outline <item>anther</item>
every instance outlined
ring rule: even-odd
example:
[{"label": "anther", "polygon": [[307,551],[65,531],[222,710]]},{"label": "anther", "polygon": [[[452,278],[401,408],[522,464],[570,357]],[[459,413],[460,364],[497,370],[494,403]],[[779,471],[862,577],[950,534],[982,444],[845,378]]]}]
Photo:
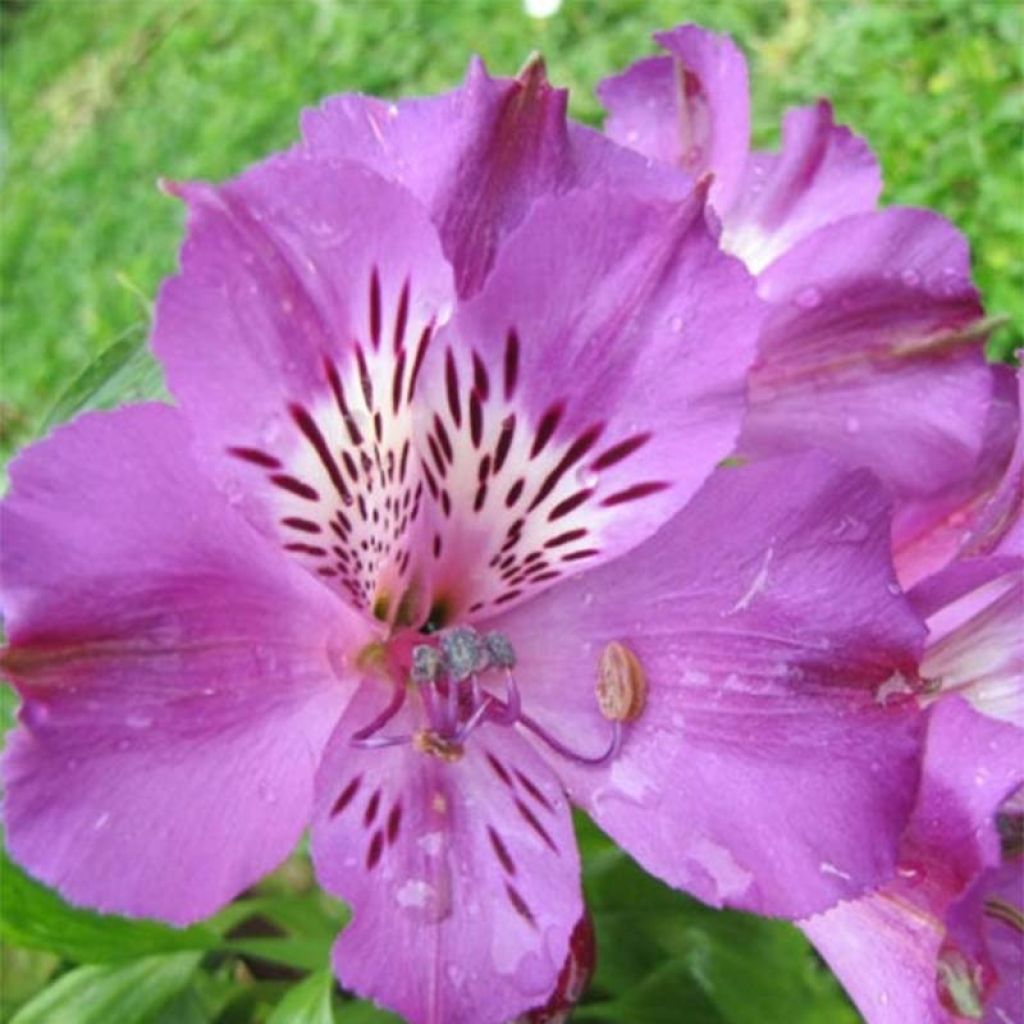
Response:
[{"label": "anther", "polygon": [[491,667],[509,669],[514,668],[516,663],[516,655],[511,643],[505,635],[499,632],[493,631],[483,635],[482,640],[488,659],[488,663]]},{"label": "anther", "polygon": [[412,663],[410,673],[413,681],[420,684],[428,683],[434,684],[440,681],[445,672],[444,661],[440,652],[434,647],[427,645],[416,645],[412,651]]},{"label": "anther", "polygon": [[618,642],[611,642],[603,650],[599,658],[596,691],[599,708],[603,716],[612,722],[629,722],[635,720],[643,711],[646,704],[647,686],[646,677],[638,659],[631,649]]},{"label": "anther", "polygon": [[413,749],[420,753],[435,756],[446,762],[452,763],[461,759],[464,753],[461,743],[451,740],[446,740],[431,730],[422,730],[413,734],[412,739]]},{"label": "anther", "polygon": [[449,679],[459,683],[488,666],[488,652],[478,633],[470,627],[459,626],[445,631],[440,635],[440,646]]}]

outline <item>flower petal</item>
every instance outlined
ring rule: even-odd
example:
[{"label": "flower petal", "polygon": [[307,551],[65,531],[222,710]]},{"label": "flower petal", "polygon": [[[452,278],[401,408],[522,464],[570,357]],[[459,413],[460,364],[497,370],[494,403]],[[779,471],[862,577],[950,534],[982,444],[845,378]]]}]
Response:
[{"label": "flower petal", "polygon": [[728,210],[738,194],[748,156],[750,125],[747,61],[729,36],[708,31],[694,25],[685,25],[656,35],[655,39],[670,55],[640,60],[619,75],[602,80],[597,93],[609,115],[604,130],[610,138],[649,157],[682,167],[697,179],[708,173],[714,175],[709,199],[719,214]]},{"label": "flower petal", "polygon": [[303,145],[312,153],[333,160],[356,160],[388,179],[402,184],[428,208],[454,270],[460,296],[472,295],[482,285],[506,234],[520,222],[536,198],[600,182],[619,185],[632,192],[649,188],[682,196],[690,182],[646,167],[637,155],[619,148],[585,127],[570,124],[566,117],[567,93],[548,84],[542,60],[533,58],[515,79],[490,77],[480,59],[473,59],[462,87],[443,95],[390,102],[353,94],[334,96],[302,116]]},{"label": "flower petal", "polygon": [[9,639],[2,666],[22,695],[21,727],[12,734],[4,762],[6,839],[14,859],[73,901],[105,910],[187,923],[209,914],[278,863],[292,848],[309,816],[317,757],[349,691],[335,673],[366,627],[350,619],[340,603],[252,531],[198,472],[188,453],[190,437],[179,412],[163,405],[145,405],[85,416],[23,453],[11,466],[12,488],[2,507],[3,606]]},{"label": "flower petal", "polygon": [[991,556],[987,558],[960,560],[914,589],[909,596],[922,615],[926,615],[930,636],[920,673],[936,688],[935,700],[955,691],[968,699],[976,709],[1024,728],[1024,630],[1020,629],[1024,614],[1024,559],[1011,556]]},{"label": "flower petal", "polygon": [[153,346],[168,371],[169,384],[195,429],[202,456],[233,501],[281,547],[358,607],[373,607],[381,591],[398,591],[417,541],[411,528],[424,488],[410,452],[414,380],[438,321],[450,315],[454,294],[450,271],[426,213],[406,191],[355,165],[330,165],[294,153],[271,159],[224,186],[187,185],[176,189],[190,202],[191,214],[181,273],[163,286],[158,305]]},{"label": "flower petal", "polygon": [[788,110],[782,121],[782,146],[779,154],[757,153],[749,159],[737,201],[728,209],[722,208],[724,223],[723,246],[742,259],[753,273],[759,273],[814,230],[846,217],[874,209],[882,187],[881,171],[867,143],[844,126],[835,124],[831,105],[823,99],[813,106]]},{"label": "flower petal", "polygon": [[417,751],[409,744],[367,750],[352,746],[353,733],[373,719],[385,701],[380,687],[370,681],[359,691],[331,740],[317,778],[317,806],[313,829],[313,855],[318,877],[326,887],[352,905],[355,917],[336,942],[334,968],[345,985],[388,1006],[413,1022],[444,1021],[453,1024],[500,1024],[543,1002],[554,989],[568,952],[570,936],[582,913],[578,858],[568,805],[557,781],[531,746],[510,730],[485,724],[467,743],[462,757],[452,762]]},{"label": "flower petal", "polygon": [[964,953],[977,953],[961,936],[962,953],[950,950],[947,934],[951,911],[967,888],[999,866],[999,842],[994,822],[997,809],[1024,778],[1020,760],[1021,734],[1016,728],[979,715],[959,698],[947,698],[931,709],[920,795],[902,845],[899,873],[878,892],[802,922],[801,927],[828,962],[864,1015],[877,1024],[901,1024],[909,1020],[940,1024],[953,1020],[949,999],[940,1001],[940,958],[955,953],[946,967],[953,970]]},{"label": "flower petal", "polygon": [[907,588],[946,567],[956,556],[976,556],[1002,549],[1024,555],[1024,546],[1021,542],[1021,506],[1024,499],[1024,436],[1021,429],[1021,375],[1007,366],[992,365],[993,392],[984,430],[980,456],[973,472],[937,494],[901,503],[894,516],[893,533],[894,560],[901,583]]},{"label": "flower petal", "polygon": [[434,587],[475,616],[489,614],[543,586],[631,547],[662,525],[699,487],[718,462],[730,453],[744,405],[744,377],[752,356],[763,309],[741,264],[720,253],[704,222],[702,197],[697,193],[686,203],[643,201],[597,189],[537,202],[526,221],[510,236],[482,292],[461,306],[428,355],[422,377],[425,400],[420,426],[434,452],[431,493],[440,492]]},{"label": "flower petal", "polygon": [[870,467],[901,501],[936,495],[972,476],[976,467],[996,379],[985,362],[982,344],[970,331],[982,311],[969,278],[968,250],[964,238],[946,221],[925,211],[896,209],[849,218],[819,231],[792,249],[759,278],[759,292],[774,305],[763,332],[758,362],[751,376],[751,408],[738,449],[754,458],[818,446],[848,463]]},{"label": "flower petal", "polygon": [[893,679],[914,669],[922,631],[894,584],[888,557],[888,522],[884,497],[868,472],[843,473],[818,456],[719,471],[687,508],[644,545],[618,560],[566,583],[493,623],[515,646],[522,699],[547,729],[591,753],[604,749],[610,731],[593,698],[597,659],[606,643],[621,642],[637,656],[647,681],[646,710],[626,727],[624,747],[608,767],[584,768],[565,760],[561,774],[572,796],[649,871],[709,902],[794,917],[864,890],[889,874],[917,781],[918,716],[911,703],[885,700]]}]

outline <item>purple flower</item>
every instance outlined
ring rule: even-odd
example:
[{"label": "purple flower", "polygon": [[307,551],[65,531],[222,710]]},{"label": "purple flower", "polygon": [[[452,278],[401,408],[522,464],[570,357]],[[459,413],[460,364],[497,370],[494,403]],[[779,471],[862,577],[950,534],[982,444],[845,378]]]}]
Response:
[{"label": "purple flower", "polygon": [[1024,945],[1024,917],[1021,803],[1013,795],[1024,781],[1021,765],[1022,734],[1019,728],[984,717],[957,697],[946,698],[931,710],[921,790],[901,848],[900,865],[893,879],[874,893],[802,922],[802,927],[837,974],[867,1020],[875,1024],[895,1024],[911,1020],[925,1024],[949,1024],[966,1019],[1001,1024],[1019,1019]]},{"label": "purple flower", "polygon": [[729,38],[688,25],[655,37],[668,54],[642,60],[601,86],[609,136],[691,176],[711,175],[710,200],[722,222],[722,247],[740,257],[758,277],[758,293],[771,305],[750,379],[750,410],[737,451],[751,459],[821,447],[849,464],[870,467],[888,487],[896,502],[894,541],[901,581],[910,585],[941,566],[926,557],[938,554],[937,532],[956,545],[965,525],[965,483],[974,479],[974,495],[1001,472],[1020,422],[1017,408],[994,412],[1005,399],[1005,368],[987,366],[982,345],[987,328],[971,278],[967,242],[951,224],[929,211],[905,208],[875,209],[882,183],[878,165],[865,141],[835,122],[828,102],[791,110],[783,117],[780,153],[751,152],[747,70],[743,55]]},{"label": "purple flower", "polygon": [[713,472],[735,443],[762,308],[750,278],[706,227],[703,190],[678,193],[680,179],[563,120],[564,101],[532,66],[521,81],[492,81],[474,64],[467,85],[446,97],[388,105],[342,96],[306,118],[307,146],[269,160],[222,186],[171,185],[191,209],[180,273],[162,288],[152,342],[179,407],[148,404],[82,417],[20,455],[2,511],[3,604],[10,643],[2,660],[24,701],[5,761],[7,839],[14,857],[77,903],[184,924],[209,914],[284,859],[308,824],[318,878],[355,910],[334,951],[341,981],[416,1021],[506,1021],[551,999],[583,911],[569,801],[579,804],[653,872],[711,902],[795,917],[820,911],[889,877],[916,786],[920,716],[913,701],[888,698],[889,680],[915,672],[922,628],[891,573],[888,503],[872,478],[813,454]]},{"label": "purple flower", "polygon": [[1024,958],[1024,813],[1024,637],[1021,626],[1024,598],[1024,550],[1021,543],[1021,440],[1003,480],[974,513],[962,556],[912,589],[909,597],[930,628],[920,672],[927,685],[919,700],[930,709],[919,796],[901,846],[899,865],[892,879],[872,894],[804,921],[803,927],[841,979],[867,1019],[876,1024],[911,1020],[937,1024],[969,1019],[999,1024],[1019,1019]]}]

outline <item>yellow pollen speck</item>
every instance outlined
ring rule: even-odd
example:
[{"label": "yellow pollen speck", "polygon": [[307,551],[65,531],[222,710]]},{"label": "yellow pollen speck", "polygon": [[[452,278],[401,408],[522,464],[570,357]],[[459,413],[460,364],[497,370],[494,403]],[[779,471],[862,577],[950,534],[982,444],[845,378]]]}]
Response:
[{"label": "yellow pollen speck", "polygon": [[453,763],[461,759],[464,753],[463,745],[446,740],[429,730],[422,730],[415,733],[412,738],[412,746],[417,752],[435,756],[446,762]]},{"label": "yellow pollen speck", "polygon": [[646,706],[647,682],[643,669],[638,659],[631,649],[618,642],[611,642],[603,650],[599,659],[596,692],[599,707],[602,714],[611,721],[627,722],[637,719]]}]

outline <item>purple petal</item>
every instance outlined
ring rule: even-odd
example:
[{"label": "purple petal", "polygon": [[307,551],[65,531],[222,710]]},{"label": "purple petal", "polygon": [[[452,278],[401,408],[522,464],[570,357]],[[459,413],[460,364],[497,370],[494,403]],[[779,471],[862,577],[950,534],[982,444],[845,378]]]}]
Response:
[{"label": "purple petal", "polygon": [[166,406],[148,405],[84,416],[28,450],[11,465],[12,489],[2,507],[3,606],[9,640],[2,666],[22,695],[21,726],[11,737],[4,763],[6,838],[15,860],[73,901],[105,910],[187,923],[213,912],[283,859],[293,847],[310,814],[315,763],[350,689],[336,674],[364,632],[337,600],[264,542],[199,474],[188,453],[190,439],[179,412]]},{"label": "purple petal", "polygon": [[992,365],[993,392],[984,430],[981,453],[973,472],[937,494],[902,503],[894,518],[893,533],[894,559],[901,582],[908,588],[942,569],[958,555],[971,556],[1000,550],[1024,552],[1021,542],[1021,504],[1024,499],[1024,436],[1021,431],[1020,403],[1021,377],[1008,366]]},{"label": "purple petal", "polygon": [[937,700],[954,691],[970,701],[976,709],[1024,728],[1024,609],[1024,560],[1010,556],[992,556],[978,559],[960,560],[914,589],[909,596],[922,615],[926,615],[930,636],[920,673],[935,688]]},{"label": "purple petal", "polygon": [[409,189],[429,211],[454,270],[460,296],[468,296],[480,288],[506,235],[520,222],[534,200],[542,196],[602,182],[641,192],[649,188],[683,196],[689,182],[646,168],[643,160],[566,119],[566,91],[550,87],[541,60],[532,59],[516,79],[492,78],[478,58],[471,63],[463,86],[440,96],[404,100],[394,103],[353,94],[335,96],[303,115],[303,142],[308,151],[331,160],[355,160]]},{"label": "purple petal", "polygon": [[[983,885],[1000,862],[999,842],[994,823],[996,810],[1024,778],[1020,760],[1021,734],[1015,727],[987,719],[955,697],[936,704],[930,716],[921,790],[901,851],[899,871],[889,883],[874,894],[800,923],[802,928],[830,964],[865,1017],[879,1024],[903,1024],[908,1020],[946,1024],[951,1019],[949,998],[940,999],[939,971],[964,966],[963,953],[977,952],[977,943],[959,936],[962,951],[950,950],[947,933],[951,915],[965,890],[977,882]],[[940,969],[940,957],[949,961]]]},{"label": "purple petal", "polygon": [[759,292],[774,305],[763,333],[759,358],[751,377],[751,408],[738,449],[746,455],[760,457],[819,446],[850,464],[870,467],[901,501],[939,495],[974,475],[985,430],[986,414],[998,383],[970,329],[982,312],[970,280],[966,241],[946,220],[921,210],[892,209],[848,219],[819,231],[793,248],[759,278]]},{"label": "purple petal", "polygon": [[189,235],[183,251],[181,273],[165,285],[159,298],[154,345],[168,372],[169,385],[195,429],[202,455],[232,500],[285,551],[358,607],[371,608],[382,590],[397,590],[415,540],[409,528],[413,502],[423,490],[411,452],[413,382],[438,321],[450,315],[454,296],[450,273],[427,215],[406,191],[355,165],[328,165],[290,153],[259,165],[223,187],[192,185],[178,189],[191,203]]},{"label": "purple petal", "polygon": [[599,714],[592,687],[602,645],[620,641],[637,655],[648,683],[647,708],[627,729],[623,751],[607,767],[586,769],[565,761],[562,775],[572,796],[649,870],[709,902],[796,916],[856,894],[890,874],[916,783],[918,716],[912,703],[886,700],[893,681],[914,670],[922,631],[894,584],[889,557],[886,501],[868,473],[842,474],[820,457],[807,457],[718,472],[688,507],[647,543],[619,560],[568,582],[493,623],[516,645],[520,687],[544,726],[582,750],[597,752],[607,743],[609,723]]},{"label": "purple petal", "polygon": [[720,214],[728,210],[737,196],[748,156],[750,124],[747,63],[742,53],[728,36],[710,32],[690,24],[654,36],[670,56],[641,59],[621,74],[603,80],[597,94],[609,114],[604,130],[610,138],[651,158],[681,167],[697,179],[710,172],[715,177],[710,192],[711,203]]},{"label": "purple petal", "polygon": [[846,217],[874,209],[882,187],[881,172],[867,143],[848,129],[834,122],[831,104],[821,100],[814,106],[789,110],[782,121],[782,148],[778,154],[756,153],[749,160],[736,202],[729,208],[720,207],[724,220],[723,246],[742,259],[757,274],[817,229]]},{"label": "purple petal", "polygon": [[[313,854],[318,877],[326,887],[353,906],[354,918],[335,944],[334,966],[344,985],[395,1010],[412,1022],[444,1021],[453,1024],[500,1024],[545,1001],[554,989],[568,952],[570,936],[582,913],[578,858],[568,805],[557,780],[531,747],[512,730],[483,725],[455,761],[419,752],[410,743],[365,750],[352,745],[353,734],[373,719],[388,700],[384,688],[368,681],[354,699],[329,744],[317,778],[317,802],[313,830]],[[392,723],[398,734],[413,721],[400,714]]]},{"label": "purple petal", "polygon": [[653,202],[592,190],[537,202],[526,221],[510,236],[482,292],[460,307],[449,328],[439,335],[424,364],[419,450],[433,446],[432,474],[442,495],[436,526],[438,544],[433,587],[448,603],[482,616],[640,542],[682,506],[732,448],[744,406],[744,381],[764,309],[742,264],[719,251],[705,224],[699,194],[684,203]]}]

